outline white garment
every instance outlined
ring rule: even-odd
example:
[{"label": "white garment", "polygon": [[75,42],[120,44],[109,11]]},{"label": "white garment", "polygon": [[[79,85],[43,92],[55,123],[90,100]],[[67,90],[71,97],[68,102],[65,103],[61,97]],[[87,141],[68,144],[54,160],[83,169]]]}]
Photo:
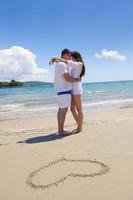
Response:
[{"label": "white garment", "polygon": [[71,106],[71,94],[65,94],[63,95],[57,95],[57,100],[59,108],[70,108]]},{"label": "white garment", "polygon": [[64,77],[63,76],[64,73],[68,73],[68,69],[66,64],[62,62],[58,62],[55,66],[55,71],[54,78],[55,88],[57,93],[60,92],[71,90],[72,90],[72,83],[66,81]]},{"label": "white garment", "polygon": [[[82,72],[83,63],[81,62],[75,62],[71,60],[68,60],[67,63],[67,65],[69,69],[69,75],[74,78],[80,78],[81,70]],[[73,82],[72,84],[73,94],[82,94],[82,82]]]}]

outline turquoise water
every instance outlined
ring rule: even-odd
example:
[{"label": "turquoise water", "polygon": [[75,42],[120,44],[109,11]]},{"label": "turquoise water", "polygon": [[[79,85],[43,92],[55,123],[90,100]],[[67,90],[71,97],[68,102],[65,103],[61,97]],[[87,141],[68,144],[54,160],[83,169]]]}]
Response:
[{"label": "turquoise water", "polygon": [[[26,116],[46,115],[55,113],[57,111],[56,94],[54,90],[54,84],[47,84],[43,84],[37,85],[18,88],[0,88],[0,120],[15,118]],[[82,96],[84,112],[85,111],[93,112],[97,111],[117,109],[128,107],[133,107],[133,81],[119,81],[117,82],[113,82],[91,83],[87,83],[83,84],[83,98]]]}]

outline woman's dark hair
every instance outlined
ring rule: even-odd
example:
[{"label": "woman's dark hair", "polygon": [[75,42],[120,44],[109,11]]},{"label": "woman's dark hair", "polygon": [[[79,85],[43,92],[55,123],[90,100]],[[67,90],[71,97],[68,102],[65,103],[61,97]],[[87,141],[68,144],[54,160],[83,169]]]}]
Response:
[{"label": "woman's dark hair", "polygon": [[64,49],[63,51],[62,49],[61,56],[62,57],[63,57],[65,53],[66,54],[71,54],[71,51],[68,49]]},{"label": "woman's dark hair", "polygon": [[71,52],[71,56],[76,60],[74,61],[81,62],[83,63],[82,72],[81,70],[80,78],[83,78],[81,77],[85,75],[85,67],[82,57],[80,53],[76,51],[72,51],[74,52]]}]

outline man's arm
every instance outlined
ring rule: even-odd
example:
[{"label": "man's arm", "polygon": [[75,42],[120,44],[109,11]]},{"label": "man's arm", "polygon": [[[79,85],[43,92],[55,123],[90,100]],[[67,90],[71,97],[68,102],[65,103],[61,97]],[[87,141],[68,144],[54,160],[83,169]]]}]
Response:
[{"label": "man's arm", "polygon": [[56,62],[62,62],[66,64],[67,64],[67,60],[62,58],[56,57],[54,57],[50,59],[49,64],[50,65]]},{"label": "man's arm", "polygon": [[80,78],[74,78],[70,77],[65,63],[59,63],[59,66],[58,66],[60,70],[60,72],[66,81],[71,82],[71,83],[74,82],[80,82],[81,81]]},{"label": "man's arm", "polygon": [[80,78],[74,78],[70,77],[68,73],[64,73],[63,76],[65,79],[67,81],[72,83],[73,82],[80,82],[81,81]]}]

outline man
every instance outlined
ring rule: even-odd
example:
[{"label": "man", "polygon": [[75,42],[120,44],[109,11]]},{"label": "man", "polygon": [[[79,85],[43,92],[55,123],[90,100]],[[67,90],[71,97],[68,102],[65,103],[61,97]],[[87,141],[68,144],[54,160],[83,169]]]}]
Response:
[{"label": "man", "polygon": [[[54,74],[55,87],[57,94],[57,99],[59,108],[58,111],[57,115],[58,123],[58,134],[61,135],[66,135],[70,134],[70,133],[64,130],[64,124],[67,111],[71,106],[71,102],[72,86],[72,82],[74,82],[81,81],[77,78],[75,78],[69,77],[69,69],[68,69],[66,64],[62,62],[57,62],[55,66],[55,76]],[[70,50],[66,49],[64,49],[61,54],[61,57],[67,60],[68,60],[71,58],[71,54]]]}]

